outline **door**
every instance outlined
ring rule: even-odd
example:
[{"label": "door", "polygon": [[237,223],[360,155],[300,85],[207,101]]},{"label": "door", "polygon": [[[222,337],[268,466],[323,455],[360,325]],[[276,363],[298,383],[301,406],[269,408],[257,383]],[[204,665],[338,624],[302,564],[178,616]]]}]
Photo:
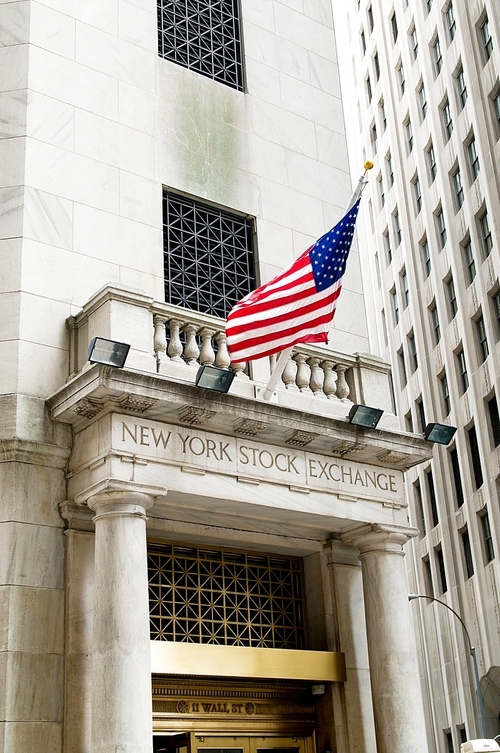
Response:
[{"label": "door", "polygon": [[280,737],[269,735],[241,736],[228,734],[224,736],[200,736],[195,734],[191,753],[313,753],[312,738],[296,737]]}]

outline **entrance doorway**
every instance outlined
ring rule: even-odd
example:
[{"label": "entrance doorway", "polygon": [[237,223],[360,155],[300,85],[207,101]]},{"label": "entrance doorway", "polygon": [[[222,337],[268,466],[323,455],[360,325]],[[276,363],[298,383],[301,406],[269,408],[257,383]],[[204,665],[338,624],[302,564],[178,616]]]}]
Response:
[{"label": "entrance doorway", "polygon": [[283,737],[260,735],[248,736],[242,735],[206,736],[193,733],[169,735],[154,735],[153,740],[153,753],[314,753],[313,738],[295,737]]}]

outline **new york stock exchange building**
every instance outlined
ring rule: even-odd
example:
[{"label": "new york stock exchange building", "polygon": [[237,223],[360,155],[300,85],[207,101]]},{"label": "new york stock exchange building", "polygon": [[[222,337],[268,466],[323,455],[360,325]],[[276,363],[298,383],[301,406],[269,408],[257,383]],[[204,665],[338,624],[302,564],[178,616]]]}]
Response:
[{"label": "new york stock exchange building", "polygon": [[[342,217],[351,192],[337,68],[332,4],[326,0],[291,5],[277,0],[191,3],[107,0],[66,3],[0,3],[5,47],[1,49],[9,127],[2,130],[2,169],[8,169],[1,190],[2,295],[0,465],[2,488],[0,582],[0,752],[11,753],[423,753],[427,747],[404,555],[404,544],[415,535],[405,502],[404,471],[430,458],[430,447],[419,436],[401,432],[392,410],[389,367],[370,352],[357,246],[353,247],[328,346],[297,345],[269,401],[262,394],[274,366],[273,357],[230,365],[224,332],[226,312],[247,293],[276,275]],[[89,362],[87,348],[95,337],[131,345],[124,369]],[[235,371],[231,390],[224,395],[194,384],[201,363]],[[385,410],[377,428],[361,428],[347,420],[353,403]]]}]

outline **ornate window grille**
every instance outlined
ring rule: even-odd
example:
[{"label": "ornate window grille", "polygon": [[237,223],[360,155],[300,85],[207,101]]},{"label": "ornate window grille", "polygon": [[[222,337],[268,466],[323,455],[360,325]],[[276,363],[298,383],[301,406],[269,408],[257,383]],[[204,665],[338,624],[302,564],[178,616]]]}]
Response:
[{"label": "ornate window grille", "polygon": [[151,639],[210,644],[296,649],[305,649],[305,635],[302,592],[302,564],[300,559],[253,553],[195,547],[173,544],[148,546]]},{"label": "ornate window grille", "polygon": [[165,300],[185,308],[225,318],[232,307],[255,287],[254,266],[252,243],[252,224],[250,220],[165,191],[163,203],[165,291]]},{"label": "ornate window grille", "polygon": [[238,0],[157,0],[159,55],[182,66],[242,91],[243,83],[242,52]]}]

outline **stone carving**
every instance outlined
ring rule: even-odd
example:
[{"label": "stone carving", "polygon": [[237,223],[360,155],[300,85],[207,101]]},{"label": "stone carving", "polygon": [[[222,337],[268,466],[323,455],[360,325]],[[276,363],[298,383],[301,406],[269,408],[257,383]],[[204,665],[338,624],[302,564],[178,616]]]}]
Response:
[{"label": "stone carving", "polygon": [[332,452],[334,456],[342,457],[359,452],[366,447],[366,444],[352,442],[345,440],[334,444],[332,448]]},{"label": "stone carving", "polygon": [[93,418],[101,412],[103,408],[103,403],[101,400],[94,398],[81,398],[75,406],[72,412],[77,415],[79,415],[89,419]]},{"label": "stone carving", "polygon": [[180,713],[185,714],[189,712],[189,705],[187,701],[182,700],[177,702],[177,709],[178,713]]},{"label": "stone carving", "polygon": [[287,444],[292,446],[303,447],[307,445],[312,441],[319,435],[314,433],[300,430],[293,430],[288,436],[286,440]]},{"label": "stone carving", "polygon": [[119,401],[122,408],[135,413],[144,413],[157,402],[157,399],[149,398],[131,394],[123,396]]},{"label": "stone carving", "polygon": [[179,420],[183,423],[196,426],[202,425],[211,418],[216,415],[216,411],[200,408],[193,406],[185,406],[178,412]]},{"label": "stone carving", "polygon": [[386,464],[392,466],[396,466],[408,460],[408,454],[389,450],[381,453],[377,457]]},{"label": "stone carving", "polygon": [[247,702],[245,708],[247,714],[250,715],[254,715],[256,712],[256,705],[252,702]]},{"label": "stone carving", "polygon": [[267,425],[261,421],[250,419],[242,419],[234,423],[235,433],[245,436],[249,436],[253,437],[265,429]]}]

